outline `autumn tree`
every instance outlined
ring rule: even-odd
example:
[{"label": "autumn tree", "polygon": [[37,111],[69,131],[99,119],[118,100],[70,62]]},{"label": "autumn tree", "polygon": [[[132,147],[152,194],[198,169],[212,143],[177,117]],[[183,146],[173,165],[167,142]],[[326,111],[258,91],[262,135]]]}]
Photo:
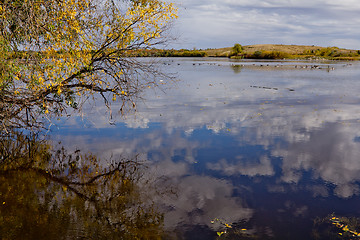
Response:
[{"label": "autumn tree", "polygon": [[232,51],[231,56],[237,56],[243,52],[243,50],[242,46],[238,43],[237,43],[232,47]]},{"label": "autumn tree", "polygon": [[167,30],[171,21],[177,17],[176,9],[172,3],[167,3],[159,0],[11,0],[0,0],[0,108],[1,130],[6,130],[13,127],[29,127],[38,122],[40,116],[51,114],[59,116],[63,114],[68,107],[78,108],[80,103],[89,98],[99,96],[103,99],[109,108],[112,101],[122,102],[121,112],[125,110],[127,106],[133,107],[135,98],[139,95],[142,89],[156,85],[156,79],[161,73],[152,64],[140,62],[134,58],[129,58],[129,52],[138,49],[145,49],[167,42],[168,38]]}]

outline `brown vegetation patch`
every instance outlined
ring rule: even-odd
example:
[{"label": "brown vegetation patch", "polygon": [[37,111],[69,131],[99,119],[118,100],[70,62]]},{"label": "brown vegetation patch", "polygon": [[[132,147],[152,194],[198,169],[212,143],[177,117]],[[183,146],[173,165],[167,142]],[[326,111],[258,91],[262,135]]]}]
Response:
[{"label": "brown vegetation patch", "polygon": [[[264,55],[274,55],[274,53],[280,53],[287,58],[303,58],[316,56],[319,57],[325,57],[333,59],[338,59],[336,58],[351,60],[357,60],[359,55],[359,50],[342,49],[335,47],[308,46],[304,45],[293,45],[271,44],[257,44],[253,45],[243,46],[243,53],[245,57],[253,56],[256,52],[259,56]],[[228,48],[210,49],[204,50],[207,56],[212,57],[226,57],[230,55],[233,48],[229,47]]]}]

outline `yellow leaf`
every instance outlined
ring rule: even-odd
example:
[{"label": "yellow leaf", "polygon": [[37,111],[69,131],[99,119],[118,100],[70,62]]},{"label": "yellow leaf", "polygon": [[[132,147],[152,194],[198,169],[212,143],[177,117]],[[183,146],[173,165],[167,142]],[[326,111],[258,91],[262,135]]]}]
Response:
[{"label": "yellow leaf", "polygon": [[229,228],[232,228],[232,226],[226,223],[225,222],[225,226]]}]

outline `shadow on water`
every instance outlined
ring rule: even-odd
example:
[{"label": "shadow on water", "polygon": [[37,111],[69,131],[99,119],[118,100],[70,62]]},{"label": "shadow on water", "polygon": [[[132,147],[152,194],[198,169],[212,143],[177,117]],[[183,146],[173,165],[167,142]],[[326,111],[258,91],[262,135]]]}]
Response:
[{"label": "shadow on water", "polygon": [[109,162],[105,168],[98,158],[90,154],[83,154],[79,151],[68,152],[60,145],[53,146],[48,140],[42,140],[35,134],[26,135],[15,132],[0,139],[0,235],[0,239],[158,239],[165,236],[163,228],[163,215],[155,206],[150,194],[159,193],[152,180],[143,178],[144,165],[138,161],[137,156],[131,159],[123,159]]}]

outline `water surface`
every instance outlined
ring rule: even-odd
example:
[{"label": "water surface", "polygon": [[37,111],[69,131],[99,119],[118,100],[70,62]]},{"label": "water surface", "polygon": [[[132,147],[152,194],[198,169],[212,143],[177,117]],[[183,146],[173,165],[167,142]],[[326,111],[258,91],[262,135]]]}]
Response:
[{"label": "water surface", "polygon": [[144,100],[138,102],[136,113],[115,120],[115,125],[110,125],[105,107],[100,104],[87,109],[84,116],[73,116],[58,123],[49,134],[53,142],[60,141],[66,148],[94,154],[105,162],[110,159],[139,157],[149,167],[141,174],[154,180],[154,188],[164,189],[161,194],[149,187],[142,190],[155,204],[155,208],[163,217],[164,239],[216,239],[219,233],[222,239],[326,239],[330,236],[339,236],[340,229],[317,225],[319,221],[333,214],[340,217],[360,217],[360,104],[360,65],[356,62],[246,61],[233,61],[226,59],[195,58],[183,59],[160,59],[166,71],[177,74],[174,83],[158,79],[163,90],[148,89],[144,94]]}]

